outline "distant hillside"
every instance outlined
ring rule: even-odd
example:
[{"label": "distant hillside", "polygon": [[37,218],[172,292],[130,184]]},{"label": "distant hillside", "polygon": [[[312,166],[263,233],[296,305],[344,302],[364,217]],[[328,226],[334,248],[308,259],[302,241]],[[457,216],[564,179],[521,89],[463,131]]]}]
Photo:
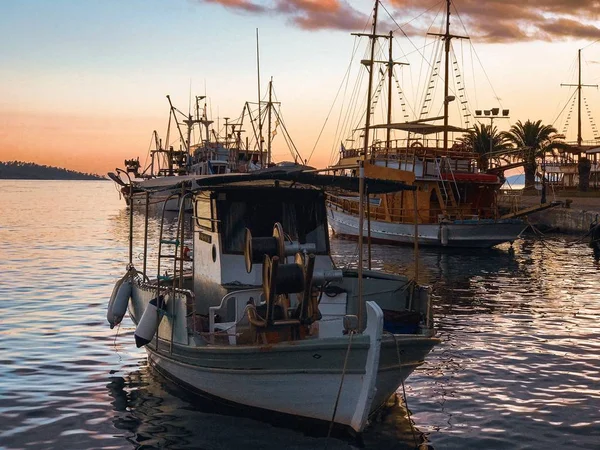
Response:
[{"label": "distant hillside", "polygon": [[516,175],[510,176],[506,178],[506,182],[511,185],[524,185],[525,183],[525,175],[523,174],[518,174]]},{"label": "distant hillside", "polygon": [[105,178],[97,174],[83,173],[62,168],[48,166],[31,163],[16,161],[10,161],[8,162],[0,162],[0,179],[24,179],[47,180],[105,180]]}]

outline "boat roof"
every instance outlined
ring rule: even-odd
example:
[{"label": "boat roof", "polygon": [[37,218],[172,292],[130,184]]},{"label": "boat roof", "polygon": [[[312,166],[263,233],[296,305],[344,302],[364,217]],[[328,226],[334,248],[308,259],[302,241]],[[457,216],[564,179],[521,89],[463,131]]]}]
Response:
[{"label": "boat roof", "polygon": [[[272,186],[272,182],[277,181],[285,183],[289,186],[299,184],[304,186],[327,190],[342,190],[354,192],[359,192],[359,178],[354,176],[333,175],[320,173],[315,169],[307,166],[281,167],[273,167],[246,173],[234,173],[214,175],[192,175],[163,177],[135,182],[133,187],[145,191],[156,191],[169,190],[184,187],[188,190],[195,191],[207,190],[225,187],[263,187]],[[371,178],[365,178],[365,191],[371,194],[377,194],[409,190],[416,190],[415,186],[396,181]]]}]

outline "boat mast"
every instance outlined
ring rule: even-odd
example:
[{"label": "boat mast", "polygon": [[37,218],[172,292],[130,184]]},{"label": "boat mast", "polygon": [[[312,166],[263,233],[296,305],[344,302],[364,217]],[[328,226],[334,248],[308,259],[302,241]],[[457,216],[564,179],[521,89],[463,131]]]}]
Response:
[{"label": "boat mast", "polygon": [[196,117],[195,119],[191,112],[188,114],[188,118],[184,122],[187,126],[187,152],[189,157],[192,157],[191,150],[191,136],[194,125],[198,123],[202,123],[199,117],[199,110],[198,101],[204,98],[204,96],[195,96],[196,104]]},{"label": "boat mast", "polygon": [[257,27],[256,32],[256,44],[257,66],[257,71],[258,81],[257,85],[258,89],[258,117],[259,125],[258,123],[259,133],[259,144],[260,160],[261,168],[263,165],[263,142],[262,129],[261,106],[260,78],[260,71],[259,48],[259,32]]},{"label": "boat mast", "polygon": [[390,127],[392,115],[392,91],[393,73],[393,69],[394,65],[408,65],[408,63],[398,62],[394,62],[393,59],[392,45],[393,39],[393,33],[391,30],[388,37],[389,41],[389,56],[388,61],[376,61],[379,63],[383,63],[387,65],[388,71],[388,101],[387,122],[386,145],[385,164],[387,168],[388,164],[388,159],[389,151],[391,143],[391,127]]},{"label": "boat mast", "polygon": [[448,132],[447,128],[448,126],[449,104],[449,64],[450,42],[451,38],[450,37],[450,8],[451,0],[447,0],[447,14],[446,21],[445,44],[445,52],[444,85],[444,122],[443,141],[444,151],[447,151],[448,147]]},{"label": "boat mast", "polygon": [[389,33],[389,50],[388,73],[388,103],[387,120],[386,141],[386,145],[385,166],[388,167],[388,158],[390,146],[391,130],[390,126],[391,122],[392,112],[392,90],[393,68],[394,63],[393,60],[392,46],[393,40],[393,33],[391,30]]},{"label": "boat mast", "polygon": [[272,109],[272,77],[269,83],[269,98],[267,107],[268,107],[268,131],[267,162],[267,166],[271,161],[271,150],[272,138],[271,131]]},{"label": "boat mast", "polygon": [[445,54],[444,77],[444,119],[443,142],[443,147],[444,151],[448,151],[448,137],[449,103],[454,100],[454,96],[449,96],[449,58],[452,38],[469,39],[468,37],[455,35],[450,34],[450,26],[451,4],[452,0],[446,0],[447,7],[446,16],[446,27],[444,34],[434,33],[427,33],[430,35],[440,36],[445,42],[444,50]]},{"label": "boat mast", "polygon": [[561,86],[573,87],[577,87],[578,103],[578,120],[577,143],[578,147],[582,147],[582,117],[581,113],[582,101],[582,87],[598,87],[598,85],[586,85],[582,84],[582,79],[581,56],[581,48],[578,51],[578,84],[561,84]]},{"label": "boat mast", "polygon": [[581,66],[581,48],[578,51],[578,124],[577,145],[580,147],[582,144],[582,130],[581,109],[582,100],[581,91],[582,87],[581,85],[582,81]]},{"label": "boat mast", "polygon": [[373,71],[374,57],[376,41],[377,37],[388,37],[386,36],[379,36],[376,34],[378,9],[379,5],[379,0],[376,0],[374,10],[372,32],[371,34],[353,33],[353,35],[362,36],[369,36],[371,47],[369,60],[363,60],[362,63],[366,66],[369,73],[368,84],[368,90],[366,110],[365,129],[364,135],[363,156],[363,161],[367,159],[367,155],[369,146],[370,122],[371,118],[371,101],[372,93]]},{"label": "boat mast", "polygon": [[379,0],[375,0],[372,31],[371,34],[355,33],[351,34],[361,36],[369,36],[371,46],[370,59],[362,62],[366,67],[369,73],[367,104],[364,135],[363,156],[361,161],[359,161],[359,230],[358,245],[359,249],[358,274],[358,317],[359,327],[363,330],[363,308],[364,308],[362,295],[363,279],[363,260],[364,208],[365,182],[364,184],[364,162],[366,162],[369,145],[370,117],[371,100],[372,92],[373,69],[376,40],[377,37],[387,37],[376,35]]}]

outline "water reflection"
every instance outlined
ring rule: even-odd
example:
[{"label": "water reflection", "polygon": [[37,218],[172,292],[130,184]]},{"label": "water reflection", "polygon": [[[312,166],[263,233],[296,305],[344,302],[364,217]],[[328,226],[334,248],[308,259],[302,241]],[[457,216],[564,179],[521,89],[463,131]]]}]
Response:
[{"label": "water reflection", "polygon": [[[112,331],[106,323],[106,305],[115,280],[122,275],[128,256],[128,211],[109,182],[31,182],[2,180],[0,202],[0,240],[3,244],[0,265],[3,300],[0,304],[0,447],[9,449],[157,448],[326,448],[355,448],[357,444],[338,437],[328,442],[312,428],[301,430],[276,421],[256,420],[205,401],[197,401],[147,368],[145,353],[134,346],[132,322],[127,318]],[[528,237],[490,251],[461,252],[420,248],[419,281],[432,286],[436,327],[442,342],[408,380],[406,391],[418,442],[438,448],[558,448],[563,447],[596,448],[600,438],[600,297],[598,282],[599,265],[587,244],[570,237],[547,235],[543,241]],[[405,408],[399,404],[383,412],[364,433],[365,448],[415,448]],[[394,273],[415,273],[412,248],[373,246],[374,267]],[[332,240],[335,261],[341,265],[357,265],[356,241]],[[138,268],[143,247],[143,218],[136,212],[134,254]],[[150,242],[158,242],[158,219],[152,222]]]},{"label": "water reflection", "polygon": [[327,438],[327,424],[318,424],[289,417],[236,408],[200,396],[192,396],[148,367],[145,359],[140,361],[138,368],[122,376],[112,376],[106,386],[115,412],[112,422],[115,428],[123,432],[121,437],[137,448],[221,448],[226,449],[249,448],[275,449],[288,448],[302,449],[324,448],[333,449],[374,448],[406,449],[415,448],[425,440],[417,429],[411,429],[410,424],[405,418],[405,411],[400,404],[392,405],[376,418],[373,425],[364,433],[363,440],[355,439],[337,428],[332,437]]}]

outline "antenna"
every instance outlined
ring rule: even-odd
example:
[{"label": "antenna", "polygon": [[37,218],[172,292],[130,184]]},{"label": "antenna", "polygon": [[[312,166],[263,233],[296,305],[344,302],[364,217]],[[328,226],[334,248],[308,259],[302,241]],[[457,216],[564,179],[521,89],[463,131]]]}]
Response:
[{"label": "antenna", "polygon": [[192,112],[191,108],[192,102],[192,79],[190,78],[189,88],[188,103],[188,116],[191,116]]},{"label": "antenna", "polygon": [[260,65],[259,42],[259,31],[257,27],[256,32],[256,46],[257,64],[258,86],[258,109],[259,131],[259,145],[260,157],[261,167],[263,164],[263,143],[262,128],[261,105],[260,78]]}]

